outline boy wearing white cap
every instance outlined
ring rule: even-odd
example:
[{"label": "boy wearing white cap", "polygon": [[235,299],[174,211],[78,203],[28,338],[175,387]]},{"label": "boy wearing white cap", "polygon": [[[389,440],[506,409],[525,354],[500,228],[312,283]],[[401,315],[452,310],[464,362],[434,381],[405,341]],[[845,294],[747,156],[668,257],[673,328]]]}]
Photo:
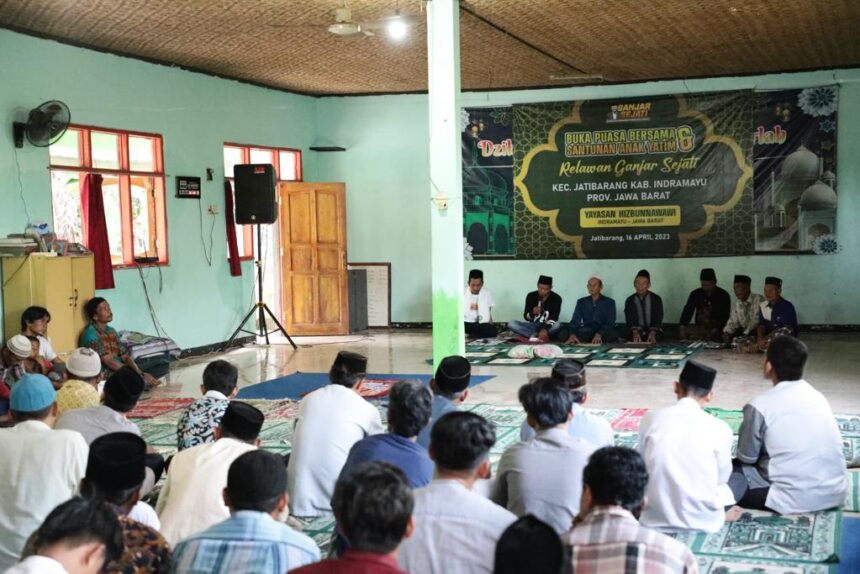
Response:
[{"label": "boy wearing white cap", "polygon": [[58,409],[60,414],[68,410],[80,408],[87,408],[98,407],[100,400],[100,392],[98,388],[101,377],[101,360],[96,352],[88,348],[78,348],[71,354],[66,364],[66,380],[58,391],[57,396]]}]

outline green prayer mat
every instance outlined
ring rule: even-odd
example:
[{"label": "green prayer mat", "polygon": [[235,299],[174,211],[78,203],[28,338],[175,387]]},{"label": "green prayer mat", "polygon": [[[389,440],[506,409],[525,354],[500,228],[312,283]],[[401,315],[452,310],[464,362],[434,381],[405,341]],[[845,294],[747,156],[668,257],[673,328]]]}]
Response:
[{"label": "green prayer mat", "polygon": [[834,564],[808,563],[794,563],[782,561],[775,561],[748,559],[727,558],[699,555],[696,557],[700,574],[837,574],[838,566]]},{"label": "green prayer mat", "polygon": [[849,486],[843,510],[847,512],[860,512],[860,470],[851,470],[849,473]]}]

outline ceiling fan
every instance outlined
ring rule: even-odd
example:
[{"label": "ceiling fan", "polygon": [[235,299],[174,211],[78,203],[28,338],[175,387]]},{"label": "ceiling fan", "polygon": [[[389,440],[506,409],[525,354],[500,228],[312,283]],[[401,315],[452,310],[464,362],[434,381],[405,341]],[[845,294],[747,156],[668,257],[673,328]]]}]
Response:
[{"label": "ceiling fan", "polygon": [[[359,21],[353,20],[352,12],[345,0],[341,6],[334,11],[334,22],[323,25],[299,25],[303,28],[313,27],[318,28],[323,28],[331,34],[345,38],[364,38],[374,36],[381,31],[386,31],[390,37],[396,40],[402,39],[410,29],[419,23],[419,17],[414,15],[401,14],[397,7],[393,15],[370,21]],[[273,27],[296,27],[293,25],[280,25],[274,24]]]}]

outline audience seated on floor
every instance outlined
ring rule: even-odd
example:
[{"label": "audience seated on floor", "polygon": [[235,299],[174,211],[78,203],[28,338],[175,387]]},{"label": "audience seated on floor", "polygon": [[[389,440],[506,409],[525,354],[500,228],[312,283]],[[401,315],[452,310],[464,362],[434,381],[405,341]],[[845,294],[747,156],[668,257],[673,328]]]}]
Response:
[{"label": "audience seated on floor", "polygon": [[118,559],[123,551],[123,537],[116,515],[109,505],[103,502],[75,497],[64,502],[52,510],[33,534],[33,545],[34,553],[19,563],[6,570],[4,574],[98,574],[105,571],[104,566]]},{"label": "audience seated on floor", "polygon": [[49,371],[56,369],[58,372],[62,370],[63,361],[54,350],[51,341],[47,335],[48,326],[51,320],[51,316],[49,312],[46,308],[38,306],[30,306],[23,311],[21,317],[21,334],[28,337],[36,337],[38,345],[38,354],[48,362],[47,369]]},{"label": "audience seated on floor", "polygon": [[200,389],[203,397],[196,400],[184,410],[177,427],[177,446],[180,451],[194,446],[215,441],[214,432],[221,420],[231,398],[235,396],[238,391],[238,369],[229,362],[222,360],[216,360],[209,363],[203,371],[203,382]]},{"label": "audience seated on floor", "polygon": [[289,458],[288,475],[291,513],[297,517],[317,516],[331,511],[330,501],[338,477],[354,444],[365,437],[384,432],[378,410],[358,394],[358,386],[367,373],[367,358],[359,354],[341,350],[337,356],[328,375],[331,383],[310,393],[302,399],[292,439],[292,451]]},{"label": "audience seated on floor", "polygon": [[[128,367],[122,367],[108,378],[104,388],[104,403],[96,407],[68,410],[57,420],[56,428],[76,431],[82,435],[88,444],[100,436],[115,432],[129,432],[139,436],[141,435],[138,425],[127,418],[127,414],[132,411],[137,404],[144,389],[144,382],[138,373]],[[160,478],[164,468],[164,457],[151,449],[146,456],[147,475],[143,488],[143,494],[149,493]]]},{"label": "audience seated on floor", "polygon": [[761,294],[751,293],[751,278],[746,275],[735,275],[733,289],[736,297],[732,304],[730,316],[723,330],[723,341],[743,351],[750,342],[755,340],[757,324],[757,316],[764,298]]},{"label": "audience seated on floor", "polygon": [[759,350],[765,350],[770,342],[775,337],[783,335],[790,335],[796,337],[798,333],[798,320],[794,305],[782,297],[782,279],[773,276],[765,278],[764,294],[765,300],[759,306],[757,317],[756,337]]},{"label": "audience seated on floor", "polygon": [[551,526],[532,515],[526,515],[514,522],[503,532],[496,546],[493,574],[560,574],[562,571],[564,555],[562,543],[557,533]]},{"label": "audience seated on floor", "polygon": [[696,561],[690,549],[681,542],[639,524],[638,519],[645,503],[645,493],[648,481],[648,474],[642,457],[634,450],[622,447],[606,447],[594,452],[583,473],[583,488],[579,514],[573,529],[562,536],[562,540],[569,547],[572,572],[598,572],[602,574],[626,574],[630,572],[656,572],[670,574],[689,574],[698,572]]},{"label": "audience seated on floor", "polygon": [[827,399],[803,378],[808,352],[805,344],[794,337],[783,335],[773,339],[767,349],[763,375],[773,383],[773,387],[751,400],[744,408],[731,484],[739,506],[746,508],[768,509],[784,514],[813,512],[841,506],[845,500],[848,487],[841,435]]},{"label": "audience seated on floor", "polygon": [[88,348],[77,348],[69,357],[65,365],[65,381],[57,393],[58,412],[61,416],[67,410],[98,407],[100,403],[100,395],[98,388],[101,377],[101,360],[93,350]]},{"label": "audience seated on floor", "polygon": [[397,558],[398,546],[411,535],[413,528],[412,516],[414,504],[413,495],[401,470],[390,464],[378,461],[361,464],[352,473],[343,476],[338,480],[332,500],[332,507],[336,522],[336,530],[349,541],[349,548],[340,558],[327,560],[292,571],[298,574],[406,574],[398,567]]},{"label": "audience seated on floor", "polygon": [[[140,502],[140,492],[145,476],[146,444],[140,437],[131,433],[120,432],[104,435],[94,440],[90,447],[86,473],[80,485],[80,496],[95,502],[108,504],[114,511],[118,518],[124,545],[121,556],[109,561],[102,569],[103,574],[119,574],[143,572],[166,574],[170,572],[171,562],[171,552],[167,543],[157,530],[132,518],[130,514]],[[25,556],[36,553],[36,538],[34,534],[28,542]]]},{"label": "audience seated on floor", "polygon": [[722,527],[726,519],[725,507],[734,505],[735,500],[728,483],[732,470],[731,456],[733,433],[728,424],[707,413],[702,409],[713,399],[716,370],[695,361],[688,360],[674,386],[674,392],[678,400],[676,404],[649,412],[641,421],[638,448],[645,461],[650,479],[646,493],[648,502],[639,521],[644,525],[661,530],[691,530],[715,532]]},{"label": "audience seated on floor", "polygon": [[547,523],[559,534],[570,529],[579,510],[582,472],[596,446],[580,438],[571,437],[567,430],[572,417],[572,397],[565,383],[552,378],[540,378],[521,387],[519,391],[519,399],[527,415],[527,423],[537,432],[534,438],[514,444],[506,450],[500,459],[491,497],[493,501],[521,517],[530,514]]},{"label": "audience seated on floor", "polygon": [[147,388],[156,387],[159,383],[158,379],[166,374],[169,369],[169,364],[159,364],[148,370],[139,366],[130,354],[128,348],[121,342],[118,332],[108,324],[114,320],[110,304],[102,297],[93,297],[85,305],[84,309],[86,317],[90,322],[80,336],[80,346],[91,348],[98,353],[106,370],[110,372],[115,372],[125,366],[135,371],[142,377]]},{"label": "audience seated on floor", "polygon": [[603,284],[602,279],[596,276],[591,276],[587,283],[588,296],[578,299],[571,319],[569,323],[569,335],[566,344],[599,344],[615,342],[619,336],[616,326],[616,305],[614,299],[602,295]]},{"label": "audience seated on floor", "polygon": [[388,406],[387,419],[389,432],[370,436],[360,440],[352,447],[340,475],[342,477],[364,463],[375,461],[388,462],[403,471],[411,488],[418,488],[426,485],[432,480],[434,465],[428,454],[427,449],[416,442],[418,433],[427,425],[430,419],[432,406],[432,397],[430,391],[419,381],[401,381],[392,386],[388,398]]},{"label": "audience seated on floor", "polygon": [[241,455],[230,464],[223,493],[223,502],[229,509],[230,517],[178,542],[175,549],[173,572],[180,574],[232,574],[244,572],[258,574],[281,574],[320,559],[320,552],[313,540],[283,523],[288,504],[287,475],[283,458],[275,454],[261,450],[251,450]]},{"label": "audience seated on floor", "polygon": [[429,385],[433,395],[432,411],[430,420],[420,432],[416,442],[425,448],[429,448],[431,431],[435,422],[445,414],[459,410],[459,406],[468,398],[468,389],[471,378],[471,364],[463,357],[455,355],[443,358],[436,370],[435,375],[431,380]]},{"label": "audience seated on floor", "polygon": [[161,532],[171,545],[222,521],[231,515],[223,499],[223,491],[227,483],[229,469],[236,459],[247,452],[256,450],[260,442],[258,437],[264,421],[264,414],[254,407],[243,402],[231,401],[222,418],[220,425],[215,432],[216,441],[196,446],[177,453],[171,460],[166,480],[158,498],[156,509],[162,524]]},{"label": "audience seated on floor", "polygon": [[473,491],[474,484],[480,478],[489,478],[490,471],[489,452],[496,440],[493,425],[479,415],[468,412],[451,412],[440,418],[433,426],[429,452],[436,465],[434,480],[427,486],[415,491],[414,532],[400,547],[398,561],[401,567],[411,574],[492,573],[492,560],[498,540],[502,533],[517,518],[514,514]]},{"label": "audience seated on floor", "polygon": [[[573,404],[572,408],[573,418],[568,426],[568,432],[571,437],[584,439],[597,448],[614,445],[614,432],[609,422],[591,413],[583,406],[588,398],[585,364],[575,359],[559,359],[554,364],[551,373],[551,377],[566,384],[572,397]],[[534,438],[535,432],[525,419],[521,425],[520,434],[521,440],[526,441]]]},{"label": "audience seated on floor", "polygon": [[46,376],[26,373],[13,387],[10,399],[11,414],[16,424],[12,428],[0,429],[3,462],[0,466],[0,573],[19,561],[28,537],[42,522],[57,505],[69,499],[77,490],[86,470],[88,451],[87,443],[79,433],[65,430],[53,430],[57,410],[55,390]]}]

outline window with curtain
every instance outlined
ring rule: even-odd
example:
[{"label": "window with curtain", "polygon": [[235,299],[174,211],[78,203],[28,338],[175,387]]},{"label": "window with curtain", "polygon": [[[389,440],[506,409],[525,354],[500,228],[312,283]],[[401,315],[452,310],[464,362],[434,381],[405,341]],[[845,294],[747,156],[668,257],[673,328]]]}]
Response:
[{"label": "window with curtain", "polygon": [[[276,176],[278,182],[302,181],[301,162],[301,151],[293,149],[230,143],[224,143],[224,171],[226,179],[233,182],[233,167],[238,164],[273,164]],[[240,259],[247,260],[254,258],[253,225],[236,225],[236,231],[237,241]]]},{"label": "window with curtain", "polygon": [[97,127],[72,125],[58,142],[49,147],[54,231],[60,239],[82,243],[83,236],[81,212],[81,187],[86,173],[100,173],[103,177],[102,188],[111,259],[114,267],[133,266],[144,260],[152,264],[165,264],[169,261],[166,229],[165,182],[161,135]]}]

